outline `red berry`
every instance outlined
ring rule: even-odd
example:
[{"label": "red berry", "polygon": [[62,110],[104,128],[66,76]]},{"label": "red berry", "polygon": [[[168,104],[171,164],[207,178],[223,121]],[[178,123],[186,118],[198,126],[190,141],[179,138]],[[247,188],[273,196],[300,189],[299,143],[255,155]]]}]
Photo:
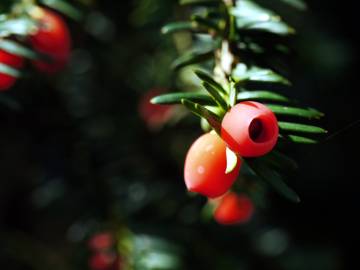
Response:
[{"label": "red berry", "polygon": [[108,250],[115,244],[114,238],[112,234],[108,232],[104,232],[102,233],[98,233],[91,237],[88,243],[88,244],[90,248],[91,249],[95,251]]},{"label": "red berry", "polygon": [[63,19],[53,11],[43,8],[39,8],[33,13],[33,17],[38,20],[39,24],[38,31],[30,37],[30,41],[33,47],[36,51],[50,57],[49,62],[37,60],[33,62],[37,69],[43,72],[50,73],[54,73],[64,68],[69,59],[71,47],[71,37],[67,25]]},{"label": "red berry", "polygon": [[173,106],[152,104],[150,101],[152,98],[165,92],[165,90],[158,88],[160,89],[152,89],[143,95],[139,103],[139,112],[140,116],[145,122],[150,129],[157,129],[169,120],[173,114]]},{"label": "red berry", "polygon": [[109,253],[102,253],[101,252],[94,254],[89,260],[89,267],[93,270],[111,270],[116,262],[116,260],[117,258],[115,254]]},{"label": "red berry", "polygon": [[222,198],[221,198],[220,202],[215,211],[214,216],[215,220],[219,223],[225,225],[245,223],[250,220],[253,214],[254,210],[254,206],[252,202],[248,196],[244,195],[238,195],[232,192],[227,194]]},{"label": "red berry", "polygon": [[221,133],[222,138],[224,139],[230,149],[244,157],[255,157],[263,155],[271,151],[277,142],[278,136],[278,125],[276,117],[272,111],[261,103],[251,101],[247,101],[238,104],[225,114],[222,122]]},{"label": "red berry", "polygon": [[16,78],[9,75],[8,74],[0,73],[0,91],[4,91],[8,89],[12,86],[13,86],[16,80]]},{"label": "red berry", "polygon": [[24,60],[23,57],[13,54],[10,53],[3,50],[0,50],[0,63],[5,64],[14,68],[19,69],[23,67]]},{"label": "red berry", "polygon": [[[23,57],[12,54],[7,52],[3,50],[0,50],[0,63],[3,64],[7,65],[10,67],[18,69],[22,67],[24,62]],[[2,73],[0,73],[0,91],[6,90],[12,86],[15,82],[16,78],[8,74]]]},{"label": "red berry", "polygon": [[238,176],[241,164],[241,159],[238,159],[237,165],[233,171],[227,174],[225,173],[227,164],[226,157],[226,143],[216,134],[208,133],[203,135],[195,141],[188,151],[185,162],[184,173],[185,182],[188,190],[193,192],[197,192],[208,197],[213,198],[223,195],[232,185]]}]

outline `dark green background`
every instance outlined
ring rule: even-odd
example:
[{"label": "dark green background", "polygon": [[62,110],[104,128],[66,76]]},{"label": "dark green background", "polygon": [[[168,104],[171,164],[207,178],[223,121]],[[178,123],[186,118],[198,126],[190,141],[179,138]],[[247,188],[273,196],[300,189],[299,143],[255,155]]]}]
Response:
[{"label": "dark green background", "polygon": [[[80,242],[71,242],[67,237],[73,224],[92,222],[91,229],[101,228],[113,212],[135,232],[157,235],[184,247],[185,269],[314,269],[318,270],[356,269],[358,225],[358,193],[359,125],[343,130],[346,126],[359,120],[357,98],[359,73],[358,48],[358,12],[355,4],[335,1],[310,1],[308,13],[288,17],[300,31],[294,42],[298,53],[291,60],[294,88],[286,94],[326,113],[326,118],[322,123],[329,131],[329,138],[318,145],[293,147],[291,154],[299,161],[300,169],[288,182],[301,195],[302,203],[295,205],[272,193],[269,207],[259,212],[254,222],[244,227],[229,228],[199,222],[197,216],[203,199],[187,197],[182,178],[182,161],[187,147],[201,132],[200,127],[189,120],[156,133],[149,132],[138,115],[137,106],[140,96],[160,81],[166,86],[171,85],[167,66],[153,65],[158,80],[148,78],[144,71],[154,55],[161,50],[169,50],[169,60],[175,56],[170,38],[160,38],[159,29],[163,23],[174,19],[175,1],[153,1],[160,5],[153,15],[149,10],[147,17],[130,18],[137,1],[102,1],[93,7],[107,17],[103,28],[98,31],[90,22],[84,26],[70,21],[76,50],[69,69],[55,79],[48,78],[29,69],[29,76],[21,80],[14,88],[0,95],[0,269],[36,269],[23,257],[39,243],[56,252],[76,269],[86,269],[86,246]],[[280,228],[289,238],[288,250],[280,256],[264,256],[253,248],[254,240],[265,228]],[[31,260],[58,265],[57,260],[46,254],[36,254]],[[136,196],[145,191],[146,199],[134,202],[132,196]],[[95,14],[92,22],[99,22]]]}]

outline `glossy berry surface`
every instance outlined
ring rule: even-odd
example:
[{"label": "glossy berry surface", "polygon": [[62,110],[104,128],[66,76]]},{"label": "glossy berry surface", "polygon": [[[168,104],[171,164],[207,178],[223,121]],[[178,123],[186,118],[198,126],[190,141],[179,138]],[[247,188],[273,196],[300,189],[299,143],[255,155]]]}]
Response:
[{"label": "glossy berry surface", "polygon": [[238,224],[245,223],[250,220],[252,216],[254,211],[254,207],[253,203],[249,197],[245,195],[238,195],[232,192],[231,192],[223,196],[221,200],[214,213],[214,217],[217,222],[224,225]]},{"label": "glossy berry surface", "polygon": [[225,173],[227,161],[226,160],[226,144],[216,133],[206,133],[199,138],[193,143],[188,152],[186,157],[184,169],[184,179],[188,190],[192,192],[196,192],[211,198],[218,197],[224,194],[232,185],[238,176],[241,164],[241,160],[239,158],[234,170],[227,174]]},{"label": "glossy berry surface", "polygon": [[[22,67],[24,62],[23,57],[18,56],[7,52],[3,50],[0,50],[0,63],[16,69],[18,69]],[[16,78],[8,74],[2,73],[0,71],[0,91],[3,91],[9,89],[16,82]]]},{"label": "glossy berry surface", "polygon": [[32,61],[33,63],[38,70],[48,73],[52,73],[60,71],[67,63],[69,59],[71,47],[71,37],[67,26],[64,20],[59,15],[52,11],[44,8],[39,8],[33,15],[34,18],[38,20],[39,26],[38,31],[30,37],[30,41],[33,47],[36,51],[49,57],[49,61],[41,60]]},{"label": "glossy berry surface", "polygon": [[276,117],[272,111],[264,105],[260,103],[251,101],[247,101],[235,105],[225,115],[222,122],[221,131],[221,136],[227,144],[230,149],[244,157],[254,157],[261,156],[269,152],[273,149],[277,142],[279,130]]}]

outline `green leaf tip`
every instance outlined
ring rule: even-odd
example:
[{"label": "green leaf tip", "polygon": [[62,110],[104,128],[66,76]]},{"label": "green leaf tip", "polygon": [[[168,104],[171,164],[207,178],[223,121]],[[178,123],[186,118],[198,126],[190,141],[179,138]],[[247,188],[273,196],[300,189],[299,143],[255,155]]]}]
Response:
[{"label": "green leaf tip", "polygon": [[221,4],[221,1],[219,0],[180,0],[179,3],[181,5],[214,5]]},{"label": "green leaf tip", "polygon": [[211,75],[204,71],[200,70],[195,70],[194,72],[197,77],[203,81],[206,82],[211,85],[215,88],[220,92],[224,94],[226,94],[226,91],[221,84],[214,80]]},{"label": "green leaf tip", "polygon": [[41,0],[41,2],[45,5],[58,11],[73,19],[77,21],[79,21],[83,19],[84,15],[80,10],[76,8],[72,5],[66,1],[62,0]]},{"label": "green leaf tip", "polygon": [[1,63],[0,64],[0,73],[3,73],[9,75],[9,76],[17,78],[22,76],[22,73],[18,70],[5,64]]},{"label": "green leaf tip", "polygon": [[186,99],[193,102],[198,103],[202,105],[206,105],[213,106],[217,104],[214,101],[211,97],[200,92],[175,92],[173,93],[163,94],[152,98],[150,102],[153,104],[167,105],[178,104],[182,104],[182,99]]},{"label": "green leaf tip", "polygon": [[0,49],[15,55],[21,56],[27,58],[34,60],[40,59],[41,57],[41,55],[35,52],[28,48],[23,46],[16,42],[8,40],[2,40],[1,38],[0,43]]},{"label": "green leaf tip", "polygon": [[285,198],[295,203],[299,203],[301,201],[300,198],[297,193],[286,184],[283,180],[280,174],[264,165],[259,159],[247,159],[247,163],[254,173],[258,175],[261,179],[268,183],[268,184],[274,188],[274,190]]},{"label": "green leaf tip", "polygon": [[204,62],[213,58],[213,50],[209,50],[211,51],[200,52],[196,51],[189,52],[179,57],[172,63],[171,68],[174,70],[178,70],[183,67],[190,65]]},{"label": "green leaf tip", "polygon": [[314,109],[310,108],[311,109],[303,108],[291,107],[278,105],[270,104],[266,104],[266,106],[270,108],[275,114],[282,115],[299,117],[303,118],[314,119],[319,119],[324,116],[324,114]]},{"label": "green leaf tip", "polygon": [[161,33],[164,34],[169,34],[181,31],[192,30],[194,30],[197,26],[196,22],[174,22],[164,25],[161,29]]},{"label": "green leaf tip", "polygon": [[226,101],[218,92],[216,88],[212,85],[205,81],[202,84],[205,89],[207,90],[210,95],[219,106],[222,110],[226,112],[228,109],[228,105]]},{"label": "green leaf tip", "polygon": [[284,137],[284,138],[294,143],[305,144],[317,144],[318,142],[318,141],[311,138],[295,135],[290,134],[285,136]]},{"label": "green leaf tip", "polygon": [[194,114],[200,117],[201,117],[205,118],[218,134],[220,134],[221,126],[221,121],[219,116],[213,112],[209,110],[197,103],[195,103],[185,99],[181,99],[181,103],[187,108]]},{"label": "green leaf tip", "polygon": [[327,130],[317,126],[301,124],[298,123],[286,122],[279,121],[278,123],[281,130],[293,132],[307,133],[322,134],[327,133]]},{"label": "green leaf tip", "polygon": [[261,91],[243,91],[239,93],[238,92],[237,99],[239,101],[253,100],[266,101],[285,102],[290,102],[290,100],[286,97],[282,95],[269,91],[263,91],[259,90]]}]

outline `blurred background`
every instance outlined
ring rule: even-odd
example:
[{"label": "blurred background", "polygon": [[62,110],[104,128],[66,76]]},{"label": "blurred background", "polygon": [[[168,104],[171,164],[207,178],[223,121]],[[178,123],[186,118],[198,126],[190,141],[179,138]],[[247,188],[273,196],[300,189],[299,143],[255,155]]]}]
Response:
[{"label": "blurred background", "polygon": [[183,180],[183,163],[188,146],[202,133],[198,119],[185,113],[181,108],[164,108],[158,116],[145,103],[153,94],[180,89],[190,76],[186,68],[177,77],[169,67],[176,56],[191,44],[191,39],[184,33],[174,36],[161,36],[160,29],[164,23],[187,17],[187,9],[179,8],[176,0],[129,0],[117,1],[104,0],[84,2],[86,16],[83,22],[78,23],[68,19],[73,39],[73,50],[70,64],[65,71],[54,77],[47,77],[29,69],[28,76],[22,79],[9,91],[0,94],[0,269],[22,270],[53,269],[102,269],[90,261],[93,253],[88,241],[96,234],[105,232],[110,234],[119,242],[114,249],[123,261],[130,260],[134,262],[134,269],[220,269],[333,270],[356,269],[358,222],[358,191],[355,186],[359,176],[357,168],[360,130],[356,96],[359,76],[357,10],[354,3],[342,4],[336,1],[309,0],[307,12],[300,12],[295,9],[280,9],[282,16],[299,31],[292,43],[296,52],[289,60],[290,77],[295,86],[285,93],[305,105],[315,107],[327,114],[321,124],[329,130],[328,136],[318,145],[293,147],[291,155],[299,162],[299,170],[287,181],[301,196],[301,204],[292,204],[271,191],[266,196],[265,205],[257,208],[250,222],[237,226],[222,226],[205,217],[203,207],[206,199],[187,194]]}]

